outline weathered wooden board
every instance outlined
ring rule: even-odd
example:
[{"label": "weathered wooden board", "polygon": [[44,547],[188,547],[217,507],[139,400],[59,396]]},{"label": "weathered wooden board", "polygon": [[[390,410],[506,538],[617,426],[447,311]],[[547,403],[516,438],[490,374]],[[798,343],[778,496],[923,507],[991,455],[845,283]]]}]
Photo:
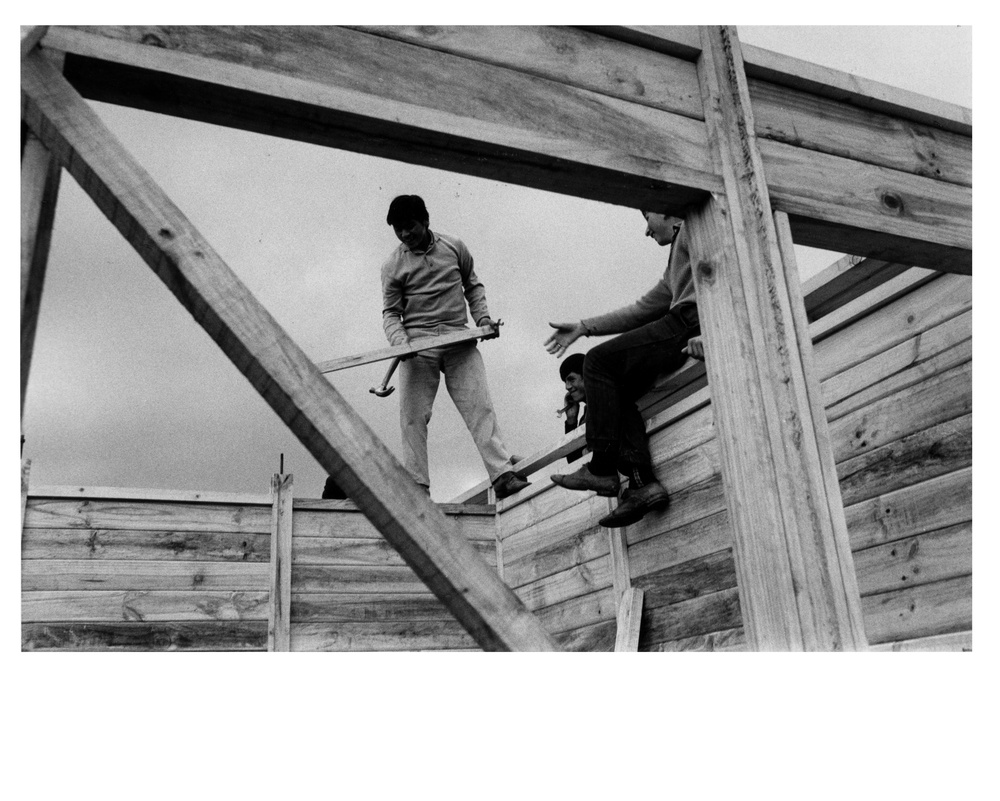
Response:
[{"label": "weathered wooden board", "polygon": [[449,621],[353,622],[339,622],[332,624],[319,622],[293,624],[291,631],[291,651],[401,651],[467,649],[475,648],[476,643],[457,621]]},{"label": "weathered wooden board", "polygon": [[[562,512],[545,518],[532,527],[522,529],[503,539],[505,563],[510,564],[515,563],[522,557],[554,546],[573,538],[578,533],[596,525],[599,519],[607,515],[610,509],[609,504],[610,499],[593,494],[576,492],[577,502]],[[552,491],[569,495],[569,491],[559,488]]]},{"label": "weathered wooden board", "polygon": [[[538,531],[542,537],[546,533],[541,527],[545,525],[552,530],[552,540],[544,539],[540,542],[553,541],[569,531],[561,522],[569,517],[582,521],[589,520],[591,516],[607,508],[607,498],[591,493],[565,490],[552,483],[543,494],[535,496],[530,504],[522,504],[503,514],[498,522],[499,536],[506,546],[505,553],[511,558],[516,558],[518,541],[532,536],[531,532]],[[529,532],[521,537],[522,532]]]},{"label": "weathered wooden board", "polygon": [[98,590],[220,590],[251,592],[267,590],[269,570],[266,563],[197,562],[193,561],[147,561],[143,562],[100,560],[25,560],[21,567],[21,586],[23,591],[47,590],[51,591]]},{"label": "weathered wooden board", "polygon": [[630,586],[623,593],[620,600],[616,622],[616,631],[615,652],[634,652],[638,650],[638,644],[640,633],[641,613],[643,606],[644,591]]},{"label": "weathered wooden board", "polygon": [[855,552],[854,556],[859,586],[862,596],[890,591],[972,574],[972,526],[970,522],[876,546]]},{"label": "weathered wooden board", "polygon": [[[384,540],[308,537],[304,538],[296,537],[293,543],[293,559],[296,565],[304,564],[355,565],[386,565],[405,566],[405,562],[395,549]],[[495,542],[481,541],[472,541],[472,546],[488,561],[495,562],[496,548]]]},{"label": "weathered wooden board", "polygon": [[691,599],[737,587],[736,572],[731,547],[651,573],[633,578],[633,585],[645,591],[645,608],[649,609],[681,603]]},{"label": "weathered wooden board", "polygon": [[639,650],[650,650],[655,644],[710,634],[742,626],[738,589],[730,588],[674,604],[644,610],[639,646]]},{"label": "weathered wooden board", "polygon": [[270,530],[270,507],[172,503],[146,503],[134,501],[53,499],[31,497],[27,504],[25,528],[63,528],[101,530],[129,530],[248,533],[268,534]]},{"label": "weathered wooden board", "polygon": [[656,196],[683,206],[719,185],[706,155],[704,126],[696,120],[505,69],[352,30],[327,26],[295,27],[83,26],[49,29],[46,45],[76,54],[68,59],[67,75],[85,96],[221,124],[597,199],[611,199],[635,207]]},{"label": "weathered wooden board", "polygon": [[914,433],[970,413],[972,409],[971,376],[971,362],[967,362],[934,376],[921,384],[888,396],[830,423],[836,459],[838,463]]},{"label": "weathered wooden board", "polygon": [[482,326],[477,328],[416,340],[404,345],[394,346],[316,363],[321,373],[329,373],[358,366],[411,355],[434,348],[457,344],[481,339],[499,337],[499,328],[495,329],[490,326]]},{"label": "weathered wooden board", "polygon": [[265,591],[185,590],[157,590],[123,591],[86,589],[82,590],[37,591],[23,592],[21,598],[21,622],[64,622],[87,621],[96,623],[122,621],[148,622],[216,620],[224,621],[243,620],[267,620],[269,592]]},{"label": "weathered wooden board", "polygon": [[890,652],[915,652],[958,651],[965,652],[972,651],[972,631],[962,631],[953,633],[900,641],[883,643],[872,647],[871,651]]},{"label": "weathered wooden board", "polygon": [[28,528],[23,533],[21,551],[22,559],[83,559],[200,561],[265,562],[269,559],[270,535],[225,532],[94,529]]},{"label": "weathered wooden board", "polygon": [[557,634],[555,638],[561,649],[568,651],[591,652],[613,652],[617,630],[616,621],[612,619],[598,623],[573,629]]},{"label": "weathered wooden board", "polygon": [[609,557],[602,557],[514,589],[529,609],[538,610],[576,597],[612,587],[612,571]]},{"label": "weathered wooden board", "polygon": [[106,651],[262,651],[266,649],[267,625],[265,620],[243,621],[231,621],[148,623],[130,622],[108,623],[78,623],[68,624],[42,623],[22,625],[22,650]]},{"label": "weathered wooden board", "polygon": [[289,648],[289,630],[290,624],[293,518],[292,503],[294,495],[294,483],[292,474],[277,473],[272,476],[271,485],[272,498],[271,543],[269,566],[268,650],[272,652],[287,652]]},{"label": "weathered wooden board", "polygon": [[852,255],[847,255],[802,283],[802,293],[805,299],[807,320],[813,322],[833,312],[904,272],[911,269],[909,265],[896,264]]},{"label": "weathered wooden board", "polygon": [[607,588],[583,595],[576,596],[565,601],[541,609],[536,613],[539,619],[549,632],[556,636],[571,630],[589,626],[615,618],[617,613],[617,604],[612,587]]},{"label": "weathered wooden board", "polygon": [[918,383],[932,375],[971,359],[971,310],[930,329],[926,330],[862,363],[831,377],[822,384],[828,411],[828,418],[832,420],[892,393]]},{"label": "weathered wooden board", "polygon": [[854,458],[839,463],[838,468],[845,505],[854,504],[878,495],[894,491],[936,477],[961,470],[972,465],[972,415],[968,414],[906,436]]},{"label": "weathered wooden board", "polygon": [[553,543],[525,553],[517,559],[504,559],[504,577],[507,584],[513,587],[522,586],[554,574],[571,567],[609,554],[607,530],[595,525],[591,525]]},{"label": "weathered wooden board", "polygon": [[359,565],[313,565],[295,565],[292,576],[292,593],[325,593],[334,592],[392,594],[396,593],[417,594],[427,588],[409,567]]},{"label": "weathered wooden board", "polygon": [[899,540],[906,537],[967,522],[972,520],[972,468],[961,470],[898,489],[850,506],[845,509],[853,549],[858,550]]},{"label": "weathered wooden board", "polygon": [[[727,509],[710,515],[679,526],[672,525],[656,535],[629,543],[629,556],[633,580],[700,558],[733,546]],[[632,535],[632,526],[628,530]]]},{"label": "weathered wooden board", "polygon": [[450,621],[455,619],[442,603],[427,591],[412,594],[398,593],[384,596],[362,593],[339,592],[315,593],[292,593],[292,623],[328,621],[360,622],[367,621],[398,622],[415,621]]},{"label": "weathered wooden board", "polygon": [[862,599],[865,615],[865,623],[869,642],[873,644],[926,637],[954,632],[964,632],[972,629],[972,576],[966,576],[920,586],[868,596]]},{"label": "weathered wooden board", "polygon": [[743,628],[733,628],[722,631],[662,642],[649,644],[648,650],[659,652],[682,652],[686,651],[709,652],[745,652],[749,650]]}]

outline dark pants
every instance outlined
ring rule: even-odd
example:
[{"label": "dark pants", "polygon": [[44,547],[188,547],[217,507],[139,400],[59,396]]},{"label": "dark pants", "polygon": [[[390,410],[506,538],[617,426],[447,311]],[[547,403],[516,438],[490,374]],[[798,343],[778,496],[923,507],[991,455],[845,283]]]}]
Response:
[{"label": "dark pants", "polygon": [[610,475],[615,469],[627,476],[634,467],[652,468],[644,422],[636,403],[652,386],[658,375],[678,369],[688,357],[682,351],[689,339],[699,333],[697,307],[693,304],[684,304],[673,309],[660,319],[596,345],[586,355],[584,365],[584,380],[587,406],[586,423],[586,440],[594,456],[590,467],[595,474]]}]

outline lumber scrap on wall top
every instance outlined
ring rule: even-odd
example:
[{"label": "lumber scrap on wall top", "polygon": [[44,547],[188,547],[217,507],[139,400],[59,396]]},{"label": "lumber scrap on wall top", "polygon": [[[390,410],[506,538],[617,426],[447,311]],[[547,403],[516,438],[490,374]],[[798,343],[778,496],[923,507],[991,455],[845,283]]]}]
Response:
[{"label": "lumber scrap on wall top", "polygon": [[254,386],[323,467],[338,480],[370,520],[484,649],[551,650],[555,647],[547,633],[491,568],[462,537],[452,536],[453,525],[410,480],[405,470],[196,230],[58,72],[35,52],[22,61],[21,83],[22,118]]}]

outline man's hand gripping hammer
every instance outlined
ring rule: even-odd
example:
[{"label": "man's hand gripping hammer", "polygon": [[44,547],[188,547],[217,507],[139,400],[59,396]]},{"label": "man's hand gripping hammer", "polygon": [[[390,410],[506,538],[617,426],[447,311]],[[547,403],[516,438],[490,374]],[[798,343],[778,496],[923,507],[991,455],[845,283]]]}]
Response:
[{"label": "man's hand gripping hammer", "polygon": [[388,386],[390,380],[402,357],[394,357],[391,362],[380,387],[372,387],[369,391],[379,397],[385,397],[391,394],[395,388]]}]

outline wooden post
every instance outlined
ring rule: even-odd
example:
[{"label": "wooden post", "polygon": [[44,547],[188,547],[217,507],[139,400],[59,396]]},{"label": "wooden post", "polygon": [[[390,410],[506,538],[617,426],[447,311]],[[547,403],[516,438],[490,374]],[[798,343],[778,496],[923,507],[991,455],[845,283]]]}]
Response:
[{"label": "wooden post", "polygon": [[123,235],[330,475],[334,476],[364,514],[473,637],[485,650],[558,650],[544,627],[438,508],[427,497],[392,454],[281,327],[146,172],[122,146],[67,81],[34,52],[23,60],[21,79],[22,116]]},{"label": "wooden post", "polygon": [[[620,603],[625,592],[631,587],[630,568],[628,556],[628,548],[625,528],[608,528],[609,550],[611,562],[614,593],[616,603]],[[614,502],[609,498],[609,510],[613,511]]]},{"label": "wooden post", "polygon": [[21,528],[23,536],[24,521],[26,512],[26,504],[29,486],[29,482],[31,459],[22,459],[21,476]]},{"label": "wooden post", "polygon": [[642,607],[644,594],[643,590],[629,586],[620,599],[617,616],[617,630],[614,651],[619,652],[634,652],[638,651]]},{"label": "wooden post", "polygon": [[[24,404],[50,243],[61,172],[61,167],[38,138],[29,130],[22,150],[21,169],[21,414],[23,419]],[[62,57],[46,54],[50,61],[61,62]]]},{"label": "wooden post", "polygon": [[270,558],[270,593],[268,623],[268,651],[290,651],[290,621],[293,515],[293,476],[289,474],[274,474],[271,481],[272,507]]},{"label": "wooden post", "polygon": [[866,647],[861,608],[846,531],[832,522],[843,515],[840,497],[823,465],[833,465],[828,440],[822,433],[822,407],[808,352],[811,347],[806,329],[795,322],[805,317],[794,263],[783,263],[756,140],[739,43],[732,28],[702,28],[702,53],[698,66],[710,142],[726,191],[688,214],[687,222],[727,504],[732,525],[741,605],[748,642],[756,650],[854,650]]}]

